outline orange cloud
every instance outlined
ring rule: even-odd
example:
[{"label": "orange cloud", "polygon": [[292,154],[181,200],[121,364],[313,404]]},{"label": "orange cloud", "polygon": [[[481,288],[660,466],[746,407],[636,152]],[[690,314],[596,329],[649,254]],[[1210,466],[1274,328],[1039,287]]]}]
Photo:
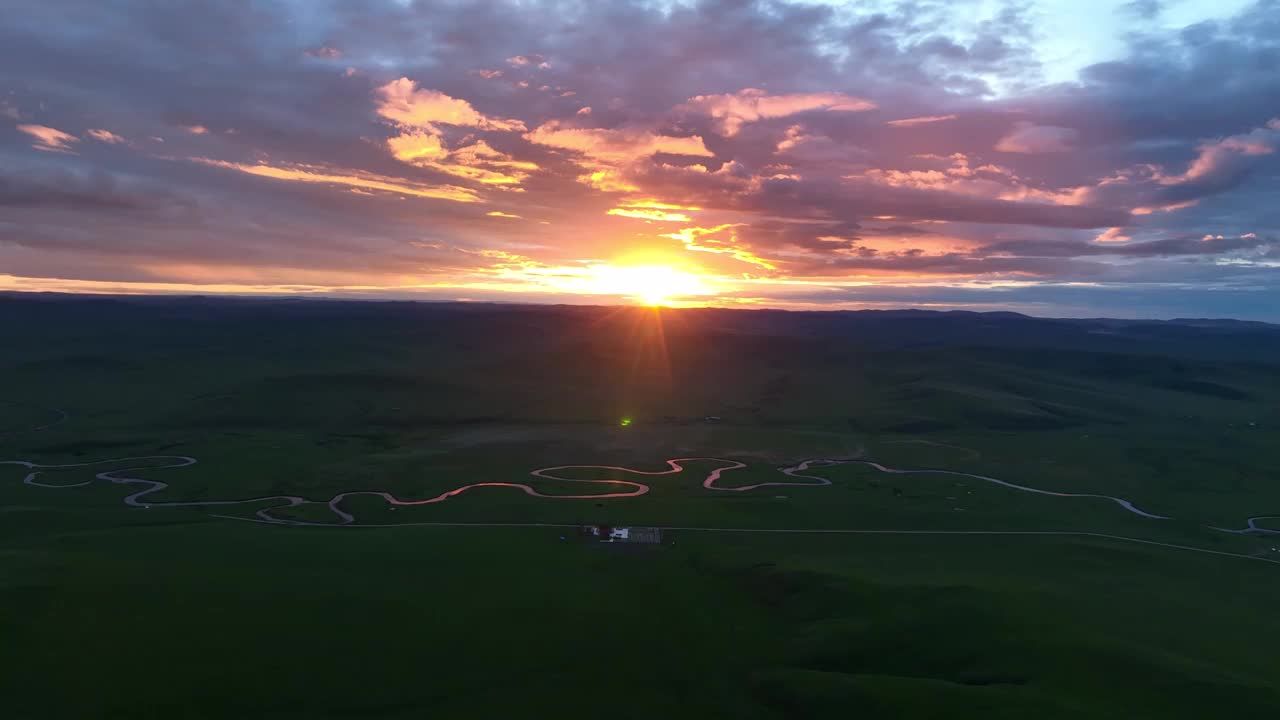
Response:
[{"label": "orange cloud", "polygon": [[20,124],[16,129],[36,140],[32,145],[34,149],[51,152],[73,152],[71,145],[80,141],[76,136],[48,126],[29,124]]},{"label": "orange cloud", "polygon": [[888,121],[886,125],[897,127],[908,127],[947,121],[954,120],[957,116],[953,114],[948,115],[912,117]]},{"label": "orange cloud", "polygon": [[748,88],[733,94],[705,95],[693,97],[678,109],[706,114],[718,120],[722,134],[729,136],[736,135],[743,125],[762,119],[785,117],[793,114],[814,110],[857,112],[875,109],[875,104],[867,100],[838,93],[820,93],[792,94],[771,96],[761,89]]},{"label": "orange cloud", "polygon": [[493,211],[486,213],[487,216],[492,217],[515,219],[522,219],[522,215],[508,213],[500,211]]},{"label": "orange cloud", "polygon": [[[734,229],[741,226],[741,223],[729,223],[711,227],[688,227],[674,233],[664,234],[660,236],[680,241],[687,250],[729,255],[737,260],[769,270],[776,270],[777,266],[769,261],[754,254],[748,250],[737,246],[738,239]],[[728,238],[714,237],[728,230]]]},{"label": "orange cloud", "polygon": [[634,192],[639,189],[626,179],[624,170],[626,166],[659,153],[697,157],[714,157],[713,153],[706,148],[700,136],[679,137],[663,135],[640,129],[610,129],[569,127],[558,121],[551,121],[525,134],[524,138],[533,143],[579,153],[582,157],[577,162],[589,172],[578,177],[579,182],[606,192]]},{"label": "orange cloud", "polygon": [[524,171],[538,170],[538,166],[534,162],[515,160],[509,155],[493,148],[483,140],[479,140],[471,144],[451,152],[449,156],[451,160],[462,165],[473,167],[501,168],[516,171],[513,175],[520,179],[526,176]]},{"label": "orange cloud", "polygon": [[416,83],[404,76],[378,88],[377,92],[380,102],[376,112],[383,117],[404,125],[434,130],[436,124],[471,127],[484,130],[513,131],[522,131],[526,129],[521,121],[513,119],[491,118],[474,109],[466,100],[454,98],[434,90],[418,88]]},{"label": "orange cloud", "polygon": [[558,121],[551,121],[526,134],[524,138],[534,143],[578,152],[595,159],[618,163],[632,161],[659,153],[703,157],[714,157],[713,153],[706,148],[700,136],[679,137],[656,134],[646,130],[586,128],[567,127]]},{"label": "orange cloud", "polygon": [[453,151],[446,149],[440,136],[415,130],[387,141],[388,147],[396,158],[404,162],[488,185],[518,185],[528,177],[529,172],[539,168],[535,163],[515,160],[508,155],[494,149],[482,140]]},{"label": "orange cloud", "polygon": [[198,125],[184,126],[184,129],[189,133],[195,135],[203,135],[209,132],[205,126],[196,124]]},{"label": "orange cloud", "polygon": [[620,206],[630,208],[640,208],[666,210],[676,210],[699,211],[702,207],[674,204],[652,199],[636,199],[634,200],[629,200]]},{"label": "orange cloud", "polygon": [[192,162],[278,180],[343,186],[366,190],[376,190],[424,198],[448,200],[458,202],[479,202],[480,198],[471,189],[449,185],[435,186],[412,182],[361,171],[349,171],[342,173],[311,165],[272,166],[260,163],[254,165],[228,162],[206,158],[191,158]]},{"label": "orange cloud", "polygon": [[673,222],[689,222],[693,219],[684,213],[675,213],[657,209],[629,208],[614,208],[607,211],[608,215],[618,216],[652,221]]},{"label": "orange cloud", "polygon": [[604,192],[632,192],[639,191],[638,187],[628,181],[619,170],[614,168],[603,167],[581,175],[576,178],[578,182]]},{"label": "orange cloud", "polygon": [[445,125],[500,131],[522,131],[526,128],[519,120],[488,117],[477,111],[467,102],[433,90],[419,89],[413,81],[403,77],[378,88],[380,98],[377,113],[401,126],[401,134],[386,141],[392,155],[403,162],[431,169],[483,184],[517,186],[538,166],[530,162],[518,161],[496,150],[481,139],[454,151],[447,148],[443,133],[438,126]]},{"label": "orange cloud", "polygon": [[669,222],[691,222],[692,218],[683,212],[672,211],[697,211],[702,208],[673,204],[651,199],[635,199],[622,203],[606,213],[610,215],[654,221]]},{"label": "orange cloud", "polygon": [[396,158],[404,162],[414,164],[425,161],[435,161],[443,159],[449,154],[439,135],[428,133],[418,130],[414,130],[386,140],[388,147]]}]

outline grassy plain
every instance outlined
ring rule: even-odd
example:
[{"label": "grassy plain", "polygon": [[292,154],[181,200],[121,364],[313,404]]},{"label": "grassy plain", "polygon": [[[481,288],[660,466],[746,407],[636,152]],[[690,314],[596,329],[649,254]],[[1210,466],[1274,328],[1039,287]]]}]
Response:
[{"label": "grassy plain", "polygon": [[[939,468],[984,474],[1047,490],[1114,495],[1174,520],[1143,519],[1106,500],[1037,496],[949,475],[887,475],[856,464],[818,469],[834,485],[717,493],[700,487],[710,463],[689,463],[686,473],[642,478],[654,490],[640,498],[596,501],[537,499],[508,488],[478,488],[438,505],[392,508],[376,497],[352,497],[343,506],[363,523],[604,523],[769,530],[1068,531],[1116,535],[1243,555],[1216,555],[1083,535],[884,535],[670,531],[657,549],[583,544],[565,529],[468,527],[324,528],[270,526],[211,517],[207,509],[124,508],[124,488],[104,482],[58,490],[21,484],[26,468],[0,465],[0,690],[13,717],[543,717],[602,712],[617,718],[1206,717],[1230,712],[1267,716],[1280,710],[1274,603],[1280,584],[1280,537],[1218,533],[1204,525],[1243,528],[1248,516],[1280,514],[1280,330],[1222,325],[1071,323],[995,315],[840,315],[234,301],[0,300],[0,371],[0,458],[59,464],[146,455],[190,455],[197,466],[132,473],[171,484],[159,500],[209,500],[287,494],[325,501],[342,490],[378,490],[418,499],[477,481],[526,482],[547,493],[583,490],[527,475],[534,468],[575,463],[663,470],[665,458],[710,455],[749,464],[723,477],[725,487],[786,479],[776,468],[811,457],[865,457],[898,468]],[[135,462],[45,473],[43,481],[72,484]],[[331,521],[325,508],[308,505],[280,516]],[[243,505],[213,511],[247,519],[264,505]]]}]

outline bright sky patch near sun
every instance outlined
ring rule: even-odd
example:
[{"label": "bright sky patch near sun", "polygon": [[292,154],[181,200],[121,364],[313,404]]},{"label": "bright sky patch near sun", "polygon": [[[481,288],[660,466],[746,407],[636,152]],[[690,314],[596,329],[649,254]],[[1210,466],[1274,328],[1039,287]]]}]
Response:
[{"label": "bright sky patch near sun", "polygon": [[187,5],[20,0],[5,17],[0,56],[0,289],[301,294],[364,297],[822,308],[916,306],[1019,310],[1048,315],[1233,316],[1280,320],[1280,221],[1273,200],[1280,187],[1280,3],[1275,0],[1067,0],[932,2],[805,0],[555,3],[550,0],[464,0],[448,4],[377,0],[356,4]]}]

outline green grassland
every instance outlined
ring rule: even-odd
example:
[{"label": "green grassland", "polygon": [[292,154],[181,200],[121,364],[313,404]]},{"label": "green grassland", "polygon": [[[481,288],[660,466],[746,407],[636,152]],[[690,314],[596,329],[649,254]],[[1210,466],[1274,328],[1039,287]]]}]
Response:
[{"label": "green grassland", "polygon": [[[1280,536],[1226,534],[1206,526],[1242,529],[1250,516],[1280,515],[1280,331],[1263,327],[1055,322],[1000,315],[797,314],[381,304],[0,299],[0,460],[94,466],[43,471],[40,482],[73,486],[109,469],[170,484],[156,503],[294,495],[318,502],[273,512],[276,517],[336,526],[300,527],[246,522],[271,502],[204,508],[126,508],[120,500],[140,488],[101,481],[64,489],[23,485],[26,467],[0,465],[0,687],[8,717],[390,717],[554,717],[575,713],[678,718],[1195,718],[1280,711],[1279,616]],[[611,500],[534,498],[512,488],[477,488],[438,504],[397,508],[374,496],[349,497],[342,507],[369,527],[340,527],[324,503],[339,492],[369,490],[422,500],[474,482],[525,483],[548,495],[608,489],[531,477],[532,469],[562,465],[615,465],[657,472],[676,457],[728,458],[748,464],[723,476],[720,487],[790,481],[779,469],[809,458],[871,459],[892,467],[977,473],[1049,491],[1114,495],[1171,520],[1144,519],[1105,499],[1044,497],[950,474],[888,475],[858,463],[814,468],[830,487],[765,487],[741,493],[702,488],[713,461],[688,461],[685,472],[654,476],[575,468],[562,477],[639,480],[653,489],[641,497]],[[658,548],[585,543],[571,528],[431,525],[435,523],[645,524],[671,528]],[[193,467],[158,469],[159,461],[103,461],[156,454],[196,457]],[[724,532],[716,530],[925,531],[939,534]],[[1106,535],[1209,550],[1223,555],[1102,537]]]}]

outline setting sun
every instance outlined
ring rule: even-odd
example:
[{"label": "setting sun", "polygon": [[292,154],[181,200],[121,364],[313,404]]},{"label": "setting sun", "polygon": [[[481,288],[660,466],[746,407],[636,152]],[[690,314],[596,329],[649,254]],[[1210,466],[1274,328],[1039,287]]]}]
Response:
[{"label": "setting sun", "polygon": [[666,266],[621,266],[599,265],[592,267],[593,283],[599,292],[624,296],[647,305],[663,305],[673,299],[688,296],[707,296],[715,294],[699,276]]}]

